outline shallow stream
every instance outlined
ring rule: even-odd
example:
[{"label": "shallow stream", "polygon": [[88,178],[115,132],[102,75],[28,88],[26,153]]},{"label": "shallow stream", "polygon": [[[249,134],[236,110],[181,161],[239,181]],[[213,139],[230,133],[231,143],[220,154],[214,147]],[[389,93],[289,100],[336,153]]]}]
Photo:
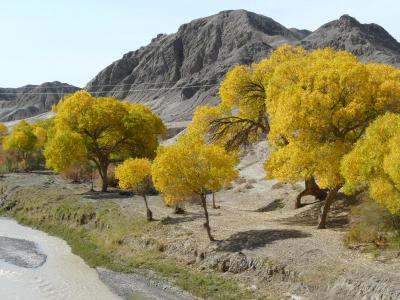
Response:
[{"label": "shallow stream", "polygon": [[79,257],[71,253],[71,249],[64,240],[49,235],[43,232],[20,225],[14,220],[0,217],[0,299],[5,300],[13,299],[45,300],[49,299],[60,300],[86,300],[90,299],[103,300],[121,299],[112,293],[109,289],[99,278],[96,270],[91,268]]}]

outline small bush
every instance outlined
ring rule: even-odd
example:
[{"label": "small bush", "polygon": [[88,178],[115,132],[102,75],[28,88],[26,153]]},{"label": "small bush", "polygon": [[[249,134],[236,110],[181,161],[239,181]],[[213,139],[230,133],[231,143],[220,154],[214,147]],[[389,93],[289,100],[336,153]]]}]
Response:
[{"label": "small bush", "polygon": [[75,164],[73,164],[73,165],[60,173],[61,177],[66,180],[68,180],[74,183],[79,183],[83,182],[90,181],[92,180],[94,171],[93,170],[89,165]]},{"label": "small bush", "polygon": [[362,245],[367,246],[367,248],[377,248],[382,249],[394,246],[400,249],[400,244],[395,242],[399,239],[400,233],[400,217],[390,214],[388,210],[380,206],[369,198],[365,197],[361,203],[352,209],[351,214],[351,223],[350,228],[345,237],[346,244],[351,247],[356,247]]},{"label": "small bush", "polygon": [[44,158],[40,150],[35,151],[31,151],[23,155],[16,150],[10,149],[6,151],[0,145],[0,173],[14,172],[44,169],[45,163]]}]

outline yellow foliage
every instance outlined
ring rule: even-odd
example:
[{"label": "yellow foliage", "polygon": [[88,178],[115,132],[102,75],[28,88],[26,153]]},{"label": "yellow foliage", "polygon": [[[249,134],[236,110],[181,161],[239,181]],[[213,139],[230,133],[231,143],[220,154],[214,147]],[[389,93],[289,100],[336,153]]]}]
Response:
[{"label": "yellow foliage", "polygon": [[4,123],[0,122],[0,137],[6,136],[8,133],[8,129],[6,125]]},{"label": "yellow foliage", "polygon": [[344,181],[340,173],[340,162],[343,156],[350,151],[353,145],[360,137],[369,123],[381,114],[389,110],[394,111],[400,111],[400,91],[399,70],[389,66],[373,64],[361,64],[356,57],[346,51],[335,51],[331,49],[320,49],[300,55],[290,60],[281,62],[275,69],[273,76],[269,81],[267,107],[270,124],[270,131],[268,138],[273,147],[273,151],[265,166],[269,178],[291,181],[303,180],[314,176],[322,188],[333,188],[341,185]]},{"label": "yellow foliage", "polygon": [[155,187],[165,196],[165,201],[170,204],[186,200],[194,194],[204,195],[208,191],[217,191],[230,182],[237,176],[237,171],[235,170],[236,158],[228,153],[221,146],[206,144],[198,141],[190,140],[183,140],[169,147],[160,147],[152,166],[152,174]]},{"label": "yellow foliage", "polygon": [[145,180],[150,178],[151,174],[151,163],[149,159],[143,158],[130,158],[125,160],[122,164],[116,167],[115,172],[116,177],[119,181],[119,185],[122,189],[129,190],[134,190],[138,188]]},{"label": "yellow foliage", "polygon": [[305,52],[302,48],[285,45],[273,52],[270,57],[263,60],[250,66],[240,65],[237,66],[227,73],[226,78],[221,84],[220,91],[221,102],[228,106],[238,110],[237,116],[248,119],[257,120],[260,116],[260,112],[265,112],[265,103],[267,99],[266,90],[277,66],[284,62],[290,61],[296,58],[304,56]]},{"label": "yellow foliage", "polygon": [[126,154],[132,152],[146,152],[145,154],[150,156],[156,154],[154,152],[158,145],[158,135],[165,133],[165,128],[160,118],[153,113],[149,108],[141,104],[134,104],[120,101],[114,98],[96,98],[84,91],[79,91],[67,97],[57,105],[55,123],[56,130],[68,129],[78,133],[84,137],[86,142],[92,143],[96,140],[97,145],[105,151],[117,155],[121,153]]},{"label": "yellow foliage", "polygon": [[[127,102],[123,102],[111,97],[106,97],[96,98],[84,91],[79,91],[68,96],[55,107],[56,115],[54,122],[55,124],[55,136],[59,132],[63,132],[58,138],[65,136],[65,132],[70,132],[79,136],[85,149],[86,159],[94,162],[98,169],[103,180],[103,190],[105,190],[107,185],[106,181],[108,165],[112,159],[124,159],[128,157],[148,157],[153,158],[158,145],[158,137],[166,132],[165,126],[159,117],[152,112],[149,108],[141,104],[132,104]],[[57,156],[53,155],[53,162],[49,165],[58,165],[68,167],[64,163],[64,156],[74,157],[75,148],[64,147],[62,151],[58,151]],[[60,164],[55,162],[58,157]]]},{"label": "yellow foliage", "polygon": [[68,130],[59,130],[47,143],[45,148],[44,155],[46,159],[46,166],[56,171],[56,172],[60,172],[77,163],[86,161],[87,151],[84,142],[83,138],[78,133]]},{"label": "yellow foliage", "polygon": [[267,88],[276,68],[280,63],[292,60],[305,55],[304,49],[285,45],[276,50],[270,57],[252,65],[240,65],[236,66],[226,74],[226,78],[221,84],[219,92],[221,98],[221,102],[217,107],[205,106],[201,106],[196,109],[192,121],[188,127],[185,139],[196,139],[224,146],[228,150],[238,150],[240,146],[259,141],[260,137],[268,132],[268,123],[266,111]]},{"label": "yellow foliage", "polygon": [[[212,106],[206,105],[198,106],[195,111],[193,115],[192,120],[189,124],[186,130],[186,135],[190,136],[197,139],[201,141],[209,141],[209,135],[210,127],[211,123],[217,119],[224,117],[230,114],[230,109],[224,105]],[[217,143],[223,145],[224,141],[217,141]]]},{"label": "yellow foliage", "polygon": [[211,141],[225,146],[227,150],[236,150],[245,145],[259,141],[260,137],[264,136],[269,131],[268,118],[266,111],[266,102],[268,102],[267,91],[268,86],[277,66],[284,62],[290,61],[297,58],[305,55],[304,49],[285,45],[274,51],[270,57],[251,65],[240,65],[236,66],[226,74],[226,78],[221,84],[219,92],[221,98],[221,102],[217,108],[200,109],[194,116],[193,122],[195,127],[198,127],[211,133]]},{"label": "yellow foliage", "polygon": [[372,198],[391,212],[395,214],[400,214],[400,115],[388,113],[378,118],[367,128],[365,136],[358,141],[352,151],[343,158],[341,165],[341,171],[346,181],[345,188],[345,192],[351,193],[366,185],[369,187],[369,193]]},{"label": "yellow foliage", "polygon": [[33,134],[35,135],[36,139],[36,147],[40,148],[44,147],[44,146],[47,141],[47,131],[43,128],[39,126],[33,126]]},{"label": "yellow foliage", "polygon": [[25,121],[20,121],[14,128],[10,135],[7,136],[3,141],[3,146],[5,150],[15,150],[21,152],[28,152],[33,150],[35,146],[37,138],[34,134],[31,126]]}]

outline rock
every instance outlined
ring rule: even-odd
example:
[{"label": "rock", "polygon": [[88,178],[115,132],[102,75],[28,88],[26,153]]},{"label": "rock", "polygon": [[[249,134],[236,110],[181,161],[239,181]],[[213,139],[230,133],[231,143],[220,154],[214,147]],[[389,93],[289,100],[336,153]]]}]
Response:
[{"label": "rock", "polygon": [[250,288],[251,290],[255,291],[259,288],[255,285],[251,285]]},{"label": "rock", "polygon": [[249,257],[240,252],[232,253],[215,252],[211,252],[203,261],[203,265],[209,269],[213,269],[217,270],[221,272],[228,272],[236,274],[239,274],[249,270],[263,269],[263,262],[258,259]]},{"label": "rock", "polygon": [[254,187],[254,185],[249,182],[247,182],[244,186],[245,189],[253,189]]},{"label": "rock", "polygon": [[36,246],[34,242],[21,239],[10,238],[6,237],[0,236],[0,260],[13,264],[20,267],[29,268],[36,268],[42,265],[46,262],[47,256],[39,251]]}]

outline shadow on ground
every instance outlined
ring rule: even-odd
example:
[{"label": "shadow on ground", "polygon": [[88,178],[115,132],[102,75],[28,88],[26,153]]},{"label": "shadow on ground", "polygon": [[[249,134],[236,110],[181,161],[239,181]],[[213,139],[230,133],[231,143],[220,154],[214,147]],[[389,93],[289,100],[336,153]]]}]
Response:
[{"label": "shadow on ground", "polygon": [[101,192],[93,191],[89,191],[81,194],[84,198],[94,200],[114,199],[121,199],[129,197],[133,196],[132,195],[118,192]]},{"label": "shadow on ground", "polygon": [[236,233],[231,236],[227,239],[220,242],[218,246],[218,250],[222,251],[226,251],[235,252],[243,250],[250,250],[262,247],[275,241],[288,239],[301,238],[306,238],[311,236],[310,234],[302,231],[296,230],[291,230],[283,229],[277,230],[269,229],[267,230],[252,230]]},{"label": "shadow on ground", "polygon": [[185,213],[185,214],[178,217],[172,217],[168,216],[164,218],[161,220],[161,224],[166,225],[180,224],[181,223],[189,222],[205,217],[201,214],[196,214],[190,213],[192,214]]},{"label": "shadow on ground", "polygon": [[[327,224],[326,222],[328,228],[336,230],[343,230],[348,226],[349,222],[349,213],[353,204],[354,206],[357,202],[356,197],[348,197],[341,193],[338,196],[338,200],[334,202],[328,215]],[[309,209],[301,212],[293,216],[288,218],[284,218],[279,220],[280,223],[286,225],[293,225],[314,226],[318,226],[318,220],[321,209],[324,204],[324,201],[307,204],[309,205]]]},{"label": "shadow on ground", "polygon": [[46,175],[46,176],[50,175],[54,175],[54,172],[50,170],[32,170],[34,171],[30,171],[29,173],[39,175]]}]

